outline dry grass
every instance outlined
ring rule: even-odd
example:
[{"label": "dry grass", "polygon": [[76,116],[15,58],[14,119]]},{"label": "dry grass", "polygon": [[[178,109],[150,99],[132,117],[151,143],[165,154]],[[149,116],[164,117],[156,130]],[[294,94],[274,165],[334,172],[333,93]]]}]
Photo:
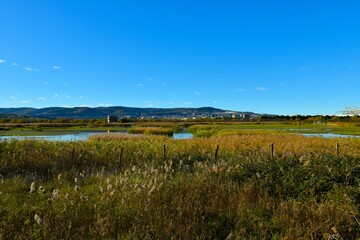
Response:
[{"label": "dry grass", "polygon": [[[360,227],[356,220],[360,218],[359,206],[360,202],[359,180],[360,176],[360,139],[328,139],[283,135],[247,135],[185,140],[177,140],[159,136],[113,135],[97,136],[86,142],[53,142],[26,140],[0,142],[0,239],[227,239],[326,239],[336,231],[344,239],[359,239]],[[275,157],[270,156],[270,144],[275,144]],[[340,144],[340,154],[336,154],[335,143]],[[217,158],[213,155],[218,144],[219,150]],[[166,154],[164,159],[163,150],[166,144]],[[123,152],[120,165],[120,152],[122,148]]]}]

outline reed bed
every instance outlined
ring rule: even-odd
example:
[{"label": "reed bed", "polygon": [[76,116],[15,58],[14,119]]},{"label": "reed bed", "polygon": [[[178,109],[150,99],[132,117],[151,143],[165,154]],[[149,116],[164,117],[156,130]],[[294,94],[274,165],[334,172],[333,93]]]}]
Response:
[{"label": "reed bed", "polygon": [[[234,239],[326,239],[338,237],[345,239],[360,239],[359,211],[360,197],[360,139],[328,139],[276,134],[244,134],[237,136],[229,136],[176,140],[161,136],[145,136],[112,134],[107,136],[95,136],[84,142],[58,142],[27,140],[0,141],[0,239]],[[270,148],[272,143],[274,147],[274,153]]]}]

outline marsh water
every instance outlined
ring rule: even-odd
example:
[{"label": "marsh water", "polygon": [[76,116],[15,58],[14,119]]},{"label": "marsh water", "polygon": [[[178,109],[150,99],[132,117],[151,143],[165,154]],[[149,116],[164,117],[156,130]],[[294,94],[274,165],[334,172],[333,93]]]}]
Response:
[{"label": "marsh water", "polygon": [[[54,141],[83,141],[87,140],[90,136],[98,134],[103,134],[108,132],[104,132],[94,131],[92,132],[80,132],[68,134],[50,135],[25,136],[0,136],[0,140],[13,139],[21,140],[28,139],[34,139]],[[313,137],[336,138],[360,138],[360,136],[352,135],[346,135],[330,133],[303,133],[299,135],[301,135],[309,137]],[[181,132],[179,133],[174,133],[172,137],[174,138],[172,139],[189,139],[193,138],[193,134],[188,132]],[[123,134],[128,134],[128,133],[120,131],[121,132],[116,132],[114,133]]]},{"label": "marsh water", "polygon": [[[53,141],[84,141],[88,139],[89,137],[94,135],[107,133],[108,132],[103,132],[96,131],[92,132],[80,132],[68,134],[50,135],[25,136],[0,136],[0,140],[4,140],[9,139],[7,140],[15,139],[19,140],[30,139],[35,139]],[[172,137],[175,139],[189,139],[193,137],[194,136],[190,133],[186,132],[182,132],[178,133],[174,133]],[[116,132],[114,133],[123,134],[128,134],[125,132]]]}]

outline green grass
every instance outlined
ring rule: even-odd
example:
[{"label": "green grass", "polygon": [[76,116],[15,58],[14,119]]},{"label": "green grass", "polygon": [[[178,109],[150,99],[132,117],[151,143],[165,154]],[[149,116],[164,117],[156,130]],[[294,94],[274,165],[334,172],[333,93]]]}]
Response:
[{"label": "green grass", "polygon": [[[183,140],[175,140],[162,136],[111,135],[106,136],[95,136],[85,142],[54,142],[27,140],[0,141],[0,239],[227,239],[326,239],[337,231],[343,239],[360,239],[360,226],[357,221],[360,217],[360,160],[360,139],[333,139],[309,138],[284,134],[251,134]],[[269,144],[276,146],[274,158],[270,153]],[[335,146],[337,142],[340,146],[340,153],[336,153]],[[35,191],[31,193],[29,188],[34,181]],[[219,151],[216,159],[214,152],[219,144]]]},{"label": "green grass", "polygon": [[360,129],[359,124],[355,123],[334,123],[312,124],[307,123],[297,124],[281,123],[271,122],[267,123],[259,122],[257,123],[239,123],[235,124],[231,123],[225,123],[221,124],[217,123],[211,124],[201,124],[193,125],[188,128],[188,131],[194,134],[194,136],[201,137],[222,136],[226,135],[229,136],[233,135],[250,134],[274,134],[283,133],[292,134],[313,133],[311,134],[320,133],[330,133],[348,135],[360,135]]}]

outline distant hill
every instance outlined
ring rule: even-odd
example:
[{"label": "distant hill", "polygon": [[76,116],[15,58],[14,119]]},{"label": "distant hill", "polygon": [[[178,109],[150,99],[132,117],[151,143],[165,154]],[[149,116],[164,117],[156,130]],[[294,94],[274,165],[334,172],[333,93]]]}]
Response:
[{"label": "distant hill", "polygon": [[123,118],[127,117],[132,118],[138,118],[142,117],[147,118],[187,118],[194,117],[198,118],[203,117],[221,117],[231,115],[231,113],[242,114],[246,114],[249,116],[253,116],[260,115],[250,112],[241,112],[218,109],[210,107],[192,108],[140,108],[117,106],[112,107],[98,107],[94,108],[86,107],[79,107],[67,108],[63,107],[35,108],[0,108],[0,114],[45,118],[79,118],[83,119],[98,118],[104,118],[108,115],[118,116],[119,118]]}]

